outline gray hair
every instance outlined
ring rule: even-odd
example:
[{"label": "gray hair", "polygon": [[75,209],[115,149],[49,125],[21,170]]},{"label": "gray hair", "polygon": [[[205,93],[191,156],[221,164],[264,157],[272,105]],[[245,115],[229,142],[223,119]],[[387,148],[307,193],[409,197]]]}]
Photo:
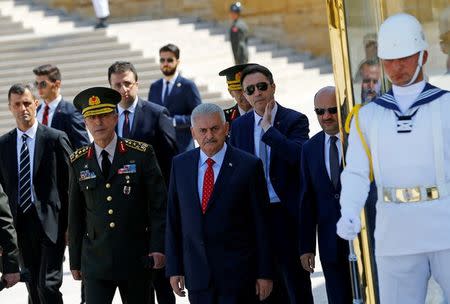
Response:
[{"label": "gray hair", "polygon": [[197,117],[200,116],[207,114],[211,114],[218,113],[221,119],[222,123],[226,123],[225,115],[223,111],[218,105],[210,103],[202,103],[197,106],[194,109],[191,114],[191,125],[194,126],[194,122]]}]

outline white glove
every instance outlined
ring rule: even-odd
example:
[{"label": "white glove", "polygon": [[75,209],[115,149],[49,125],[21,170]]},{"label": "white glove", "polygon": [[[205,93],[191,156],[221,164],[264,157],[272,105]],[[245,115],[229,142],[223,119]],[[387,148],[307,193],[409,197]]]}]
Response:
[{"label": "white glove", "polygon": [[352,216],[342,215],[338,222],[337,223],[337,234],[342,238],[350,241],[351,240],[355,239],[358,233],[360,232],[361,228],[361,224],[360,220],[358,216]]}]

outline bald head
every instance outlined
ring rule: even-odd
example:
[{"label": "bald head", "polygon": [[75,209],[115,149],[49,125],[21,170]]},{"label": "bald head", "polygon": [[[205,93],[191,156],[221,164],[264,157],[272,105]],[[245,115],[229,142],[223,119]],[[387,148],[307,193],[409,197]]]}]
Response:
[{"label": "bald head", "polygon": [[339,131],[338,115],[337,113],[336,96],[335,87],[329,86],[320,89],[316,94],[314,100],[315,110],[319,123],[324,132],[330,135],[336,135]]}]

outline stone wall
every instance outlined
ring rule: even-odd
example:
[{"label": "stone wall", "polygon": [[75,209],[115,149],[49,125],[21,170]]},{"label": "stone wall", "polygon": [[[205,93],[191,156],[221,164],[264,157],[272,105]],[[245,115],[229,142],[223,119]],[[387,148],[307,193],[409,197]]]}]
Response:
[{"label": "stone wall", "polygon": [[[242,16],[248,24],[253,35],[294,48],[302,52],[309,52],[317,56],[330,56],[330,50],[328,34],[325,0],[240,0],[244,7]],[[225,25],[229,25],[228,12],[229,6],[233,1],[212,0],[110,0],[111,17],[120,19],[147,16],[151,18],[158,18],[180,16],[198,17],[204,20],[215,21]],[[70,12],[74,12],[84,16],[93,17],[94,13],[92,7],[91,0],[34,0],[34,2],[43,3],[56,8],[62,8]]]}]

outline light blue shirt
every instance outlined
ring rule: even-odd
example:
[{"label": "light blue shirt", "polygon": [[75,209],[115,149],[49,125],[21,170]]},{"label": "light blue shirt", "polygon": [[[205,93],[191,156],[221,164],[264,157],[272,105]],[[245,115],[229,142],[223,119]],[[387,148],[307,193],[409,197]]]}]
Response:
[{"label": "light blue shirt", "polygon": [[[18,177],[21,170],[20,165],[20,157],[21,149],[23,144],[22,135],[25,134],[29,137],[26,140],[28,148],[30,160],[30,174],[32,201],[34,204],[35,199],[33,179],[34,160],[34,156],[36,139],[36,134],[38,126],[38,121],[36,120],[32,127],[24,132],[17,128],[17,138],[16,142],[17,156],[17,161]],[[18,193],[20,196],[20,183],[18,183]]]},{"label": "light blue shirt", "polygon": [[121,138],[123,136],[122,132],[123,128],[123,125],[125,121],[125,116],[124,111],[127,110],[129,111],[128,118],[129,118],[130,134],[132,129],[134,119],[135,111],[138,101],[138,97],[137,95],[132,105],[127,109],[125,109],[118,104],[117,109],[118,107],[118,117],[119,115],[118,124],[118,134]]},{"label": "light blue shirt", "polygon": [[[206,162],[209,157],[200,149],[200,156],[198,166],[198,192],[200,200],[200,204],[201,202],[203,190],[203,184],[204,176],[208,166]],[[223,162],[227,147],[227,143],[224,143],[224,145],[221,150],[219,150],[216,154],[211,157],[210,158],[214,160],[213,170],[214,172],[214,185],[216,181],[218,176]]]},{"label": "light blue shirt", "polygon": [[[261,136],[262,129],[260,123],[262,116],[258,115],[256,111],[254,111],[254,117],[255,121],[254,128],[254,141],[255,155],[260,157],[259,145]],[[271,183],[269,174],[267,171],[266,181],[270,199],[270,203],[279,203],[280,200]],[[276,114],[278,107],[276,102],[275,105],[271,112],[271,125],[266,131],[273,127],[274,122]],[[267,144],[267,154],[268,160],[267,169],[269,172],[270,165],[271,147]]]}]

